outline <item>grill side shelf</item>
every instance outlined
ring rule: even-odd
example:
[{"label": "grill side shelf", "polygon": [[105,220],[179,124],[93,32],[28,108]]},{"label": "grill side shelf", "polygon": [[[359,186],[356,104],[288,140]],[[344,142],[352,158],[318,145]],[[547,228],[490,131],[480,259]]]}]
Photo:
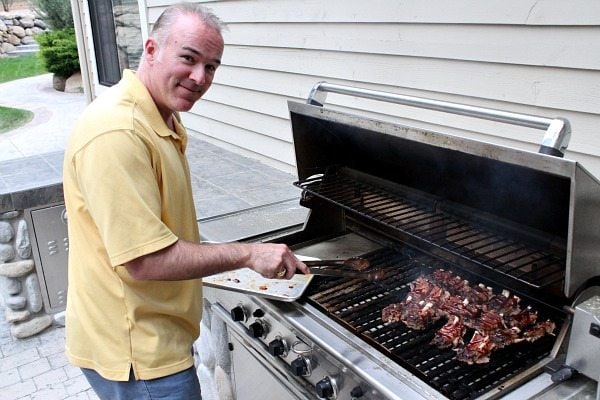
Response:
[{"label": "grill side shelf", "polygon": [[359,175],[341,169],[334,172],[293,183],[303,190],[303,199],[314,196],[336,205],[350,213],[396,234],[400,237],[408,237],[413,241],[440,252],[451,254],[453,259],[459,259],[515,280],[531,288],[559,292],[564,284],[566,259],[551,252],[553,241],[547,239],[538,245],[522,240],[523,232],[510,233],[505,225],[495,227],[483,218],[479,222],[475,216],[465,217],[464,209],[453,213],[451,208],[439,199],[427,197],[416,193],[393,190],[385,186],[385,182],[377,182],[377,178],[369,179],[361,179]]}]

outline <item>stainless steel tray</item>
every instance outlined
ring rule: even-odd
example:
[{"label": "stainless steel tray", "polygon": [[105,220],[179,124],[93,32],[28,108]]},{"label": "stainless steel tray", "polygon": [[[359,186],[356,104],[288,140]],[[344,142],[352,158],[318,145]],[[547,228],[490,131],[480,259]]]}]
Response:
[{"label": "stainless steel tray", "polygon": [[[268,279],[248,268],[243,268],[237,270],[216,274],[203,278],[203,284],[212,287],[240,292],[286,302],[291,302],[296,300],[302,295],[315,275],[310,274],[306,275],[302,274],[297,274],[289,280],[281,279]],[[301,261],[316,260],[316,258],[296,255]]]}]

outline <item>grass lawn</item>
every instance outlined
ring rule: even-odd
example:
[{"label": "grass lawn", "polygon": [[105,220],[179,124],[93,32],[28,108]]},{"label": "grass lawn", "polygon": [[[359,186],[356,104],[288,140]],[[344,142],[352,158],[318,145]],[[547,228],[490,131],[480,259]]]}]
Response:
[{"label": "grass lawn", "polygon": [[42,60],[37,54],[28,54],[30,55],[12,56],[4,57],[0,58],[0,83],[47,73]]},{"label": "grass lawn", "polygon": [[[47,72],[40,57],[35,54],[14,56],[0,58],[0,83],[43,74]],[[0,134],[22,126],[33,119],[33,113],[26,110],[4,107],[0,106]]]},{"label": "grass lawn", "polygon": [[0,106],[0,134],[11,130],[21,126],[32,120],[34,115],[31,111]]}]

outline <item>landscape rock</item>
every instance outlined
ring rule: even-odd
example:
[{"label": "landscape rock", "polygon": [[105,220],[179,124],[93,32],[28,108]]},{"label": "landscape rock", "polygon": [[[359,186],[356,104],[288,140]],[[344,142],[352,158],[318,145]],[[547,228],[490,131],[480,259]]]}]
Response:
[{"label": "landscape rock", "polygon": [[29,307],[32,312],[36,313],[42,310],[43,305],[43,301],[38,278],[37,274],[33,273],[28,276],[25,281],[25,287],[27,295],[29,302]]},{"label": "landscape rock", "polygon": [[[13,260],[15,256],[15,252],[13,246],[8,244],[0,244],[0,262],[5,262]],[[1,265],[0,268],[0,275],[3,275],[1,271]]]},{"label": "landscape rock", "polygon": [[21,26],[14,25],[14,26],[9,27],[8,32],[11,33],[16,36],[20,39],[26,36],[25,31],[25,29]]},{"label": "landscape rock", "polygon": [[11,211],[7,212],[0,214],[0,220],[6,220],[13,219],[19,216],[19,211]]},{"label": "landscape rock", "polygon": [[9,296],[6,300],[6,306],[12,310],[18,311],[19,310],[23,310],[25,307],[27,303],[27,298],[23,296]]},{"label": "landscape rock", "polygon": [[77,72],[72,75],[66,80],[65,85],[64,92],[67,93],[83,93],[83,87],[81,73]]},{"label": "landscape rock", "polygon": [[48,28],[47,24],[43,21],[39,19],[36,19],[34,22],[35,27],[37,27],[43,30],[49,29]]},{"label": "landscape rock", "polygon": [[34,318],[28,321],[17,324],[11,325],[11,332],[13,336],[19,339],[27,338],[36,334],[44,330],[52,325],[53,320],[50,315],[45,315],[38,317]]},{"label": "landscape rock", "polygon": [[15,240],[15,246],[18,254],[21,259],[29,259],[31,255],[31,244],[28,232],[27,222],[23,219],[19,221],[17,228],[17,232]]},{"label": "landscape rock", "polygon": [[14,229],[13,229],[11,224],[7,222],[1,221],[0,222],[0,243],[9,243],[12,239],[14,235]]},{"label": "landscape rock", "polygon": [[5,41],[11,44],[17,46],[21,44],[21,39],[17,36],[13,34],[8,34]]},{"label": "landscape rock", "polygon": [[3,54],[11,52],[15,50],[15,46],[13,44],[6,42],[0,44],[0,54]]},{"label": "landscape rock", "polygon": [[24,276],[31,272],[34,268],[35,265],[33,260],[24,260],[13,262],[0,264],[0,275],[10,278],[16,278]]},{"label": "landscape rock", "polygon": [[29,310],[15,311],[7,308],[5,311],[5,317],[6,321],[10,323],[21,322],[26,320],[31,316],[31,312]]},{"label": "landscape rock", "polygon": [[10,278],[3,278],[5,277],[1,278],[5,281],[5,285],[6,293],[10,295],[16,295],[20,293],[22,287],[21,283],[18,279]]},{"label": "landscape rock", "polygon": [[20,25],[24,28],[31,28],[35,26],[35,22],[33,17],[31,16],[26,16],[26,17],[20,19]]},{"label": "landscape rock", "polygon": [[31,10],[20,10],[9,12],[0,12],[0,57],[19,49],[17,48],[22,45],[30,45],[35,43],[35,35],[48,30],[49,29],[46,23],[38,18]]}]

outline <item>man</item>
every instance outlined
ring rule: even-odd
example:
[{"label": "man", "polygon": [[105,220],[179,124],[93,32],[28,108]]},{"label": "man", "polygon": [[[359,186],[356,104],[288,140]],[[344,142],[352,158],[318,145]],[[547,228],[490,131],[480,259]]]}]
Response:
[{"label": "man", "polygon": [[137,72],[126,70],[121,81],[100,96],[84,111],[67,146],[64,164],[64,191],[69,223],[69,286],[66,323],[66,353],[71,362],[80,367],[101,399],[200,399],[200,389],[193,365],[192,346],[198,335],[202,300],[201,277],[242,267],[248,267],[268,278],[291,278],[297,269],[308,274],[308,268],[296,258],[287,246],[279,244],[242,244],[200,245],[187,162],[184,154],[187,140],[186,131],[179,122],[177,112],[188,111],[210,86],[221,59],[224,46],[219,19],[199,5],[186,3],[169,7],[157,21],[150,36],[145,43],[144,54]]}]

